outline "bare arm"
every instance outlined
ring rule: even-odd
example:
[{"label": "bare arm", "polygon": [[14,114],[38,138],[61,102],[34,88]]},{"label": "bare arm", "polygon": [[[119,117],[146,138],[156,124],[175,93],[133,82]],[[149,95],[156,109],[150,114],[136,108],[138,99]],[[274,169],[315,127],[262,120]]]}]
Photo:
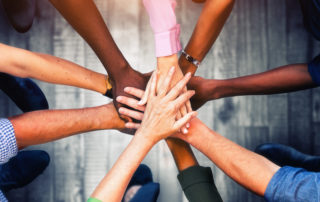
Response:
[{"label": "bare arm", "polygon": [[92,48],[95,52],[103,64],[105,68],[111,77],[115,77],[121,71],[125,70],[129,66],[127,62],[118,48],[113,39],[106,25],[95,4],[93,0],[49,0],[52,4],[70,24],[87,42]]},{"label": "bare arm", "polygon": [[[206,2],[201,13],[195,28],[191,37],[186,47],[185,46],[185,51],[194,58],[198,60],[198,61],[202,61],[205,56],[210,49],[220,33],[224,25],[232,10],[235,0],[206,0]],[[194,74],[196,70],[196,66],[195,66],[186,60],[182,55],[179,59],[179,64],[183,72],[183,73],[190,72]]]},{"label": "bare arm", "polygon": [[44,110],[31,112],[9,118],[13,126],[18,146],[21,148],[32,145],[45,143],[70,136],[79,133],[96,130],[109,129],[120,129],[124,128],[124,122],[119,117],[112,103],[103,106],[80,109],[58,110]]},{"label": "bare arm", "polygon": [[[280,168],[265,158],[242,147],[221,136],[208,128],[198,119],[194,119],[190,122],[191,126],[188,134],[182,134],[180,133],[173,135],[192,145],[211,159],[217,166],[238,183],[252,191],[258,194],[263,195],[267,186],[273,175],[273,174]],[[119,101],[137,110],[137,100],[125,97],[119,97]],[[139,90],[134,88],[128,88],[127,92],[138,97],[144,93]],[[122,113],[128,116],[136,116],[138,112],[131,110],[121,110]]]},{"label": "bare arm", "polygon": [[209,97],[208,100],[232,96],[245,95],[271,94],[291,92],[315,87],[317,85],[313,82],[308,70],[308,64],[293,64],[280,67],[261,73],[237,78],[222,80],[206,80],[206,86],[211,89],[207,90],[211,93],[208,93]]},{"label": "bare arm", "polygon": [[262,156],[248,150],[236,144],[213,131],[206,126],[198,119],[193,119],[191,122],[191,126],[188,135],[179,134],[178,137],[194,146],[196,148],[203,153],[224,172],[230,177],[237,182],[248,189],[260,195],[264,195],[266,188],[272,177],[279,168],[280,167],[276,165]]},{"label": "bare arm", "polygon": [[122,106],[118,102],[117,104],[115,97],[126,94],[122,90],[127,86],[132,86],[144,90],[148,80],[139,72],[135,71],[128,63],[117,46],[110,33],[108,28],[98,10],[93,0],[49,0],[52,4],[70,24],[86,41],[94,51],[104,66],[110,77],[112,84],[112,90],[113,100],[117,109]]},{"label": "bare arm", "polygon": [[63,59],[48,55],[39,53],[36,53],[2,44],[0,44],[0,71],[17,76],[22,77],[29,77],[43,81],[56,84],[61,84],[79,87],[95,91],[101,93],[105,93],[107,89],[106,82],[106,76],[102,74],[89,70],[74,63],[67,61]]},{"label": "bare arm", "polygon": [[195,92],[189,91],[179,96],[182,90],[190,78],[190,75],[187,75],[167,94],[170,82],[174,72],[171,71],[166,79],[164,87],[158,95],[156,95],[156,77],[153,77],[150,91],[150,95],[148,99],[148,104],[145,111],[141,125],[130,122],[126,123],[126,127],[133,128],[139,128],[131,142],[108,173],[100,183],[91,196],[92,197],[104,201],[120,201],[133,174],[145,156],[152,147],[155,144],[162,139],[167,137],[177,131],[197,113],[193,112],[189,113],[181,119],[177,121],[175,120],[176,114],[180,106],[186,102]]}]

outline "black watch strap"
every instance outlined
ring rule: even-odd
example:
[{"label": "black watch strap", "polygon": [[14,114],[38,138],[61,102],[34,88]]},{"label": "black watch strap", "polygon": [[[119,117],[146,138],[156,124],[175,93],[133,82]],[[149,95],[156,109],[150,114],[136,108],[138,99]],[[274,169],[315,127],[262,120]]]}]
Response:
[{"label": "black watch strap", "polygon": [[182,53],[182,54],[186,59],[187,61],[193,64],[198,68],[200,66],[200,62],[191,56],[183,50]]}]

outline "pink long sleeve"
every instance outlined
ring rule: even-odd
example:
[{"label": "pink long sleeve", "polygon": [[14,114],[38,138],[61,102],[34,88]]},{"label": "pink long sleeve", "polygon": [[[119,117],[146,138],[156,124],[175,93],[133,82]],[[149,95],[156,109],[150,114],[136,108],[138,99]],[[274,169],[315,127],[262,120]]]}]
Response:
[{"label": "pink long sleeve", "polygon": [[150,19],[150,23],[154,33],[155,40],[156,56],[159,57],[172,55],[176,53],[181,50],[181,46],[179,38],[180,34],[180,25],[176,21],[175,10],[176,4],[176,0],[143,0],[144,5],[149,15]]}]

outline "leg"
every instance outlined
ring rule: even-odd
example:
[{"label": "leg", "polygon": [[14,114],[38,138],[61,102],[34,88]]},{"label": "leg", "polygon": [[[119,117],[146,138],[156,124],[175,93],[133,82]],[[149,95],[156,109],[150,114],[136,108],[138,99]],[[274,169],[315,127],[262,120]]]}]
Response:
[{"label": "leg", "polygon": [[48,109],[48,103],[45,96],[39,87],[32,80],[23,78],[15,77],[8,74],[2,73],[0,73],[0,89],[10,97],[20,109],[24,112],[34,111],[35,110]]},{"label": "leg", "polygon": [[36,7],[35,4],[35,0],[2,0],[2,4],[5,11],[11,24],[15,30],[21,33],[27,32],[31,27],[35,16]]},{"label": "leg", "polygon": [[274,163],[280,166],[287,166],[298,167],[303,168],[309,171],[315,172],[319,172],[320,170],[320,157],[318,156],[314,156],[305,154],[298,151],[291,147],[279,144],[266,143],[268,144],[263,144],[258,146],[255,150],[257,153],[264,156]]},{"label": "leg", "polygon": [[13,157],[9,162],[0,166],[0,190],[6,192],[12,189],[19,188],[25,186],[34,180],[38,176],[43,172],[50,162],[50,158],[48,154],[44,151],[38,150],[32,151],[23,151],[19,152],[17,156]]},{"label": "leg", "polygon": [[129,183],[129,184],[123,198],[123,202],[138,202],[142,201],[147,202],[156,202],[160,191],[160,188],[159,183],[154,183],[151,171],[149,167],[143,164],[141,164],[135,172]]}]

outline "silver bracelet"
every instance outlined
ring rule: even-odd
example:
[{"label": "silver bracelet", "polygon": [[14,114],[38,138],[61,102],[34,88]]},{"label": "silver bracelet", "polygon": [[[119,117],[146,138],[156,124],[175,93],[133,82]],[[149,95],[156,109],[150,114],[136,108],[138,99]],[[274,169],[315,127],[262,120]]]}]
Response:
[{"label": "silver bracelet", "polygon": [[188,54],[183,50],[182,51],[182,55],[184,55],[184,56],[188,62],[192,63],[193,64],[198,68],[200,66],[200,62],[199,61]]}]

